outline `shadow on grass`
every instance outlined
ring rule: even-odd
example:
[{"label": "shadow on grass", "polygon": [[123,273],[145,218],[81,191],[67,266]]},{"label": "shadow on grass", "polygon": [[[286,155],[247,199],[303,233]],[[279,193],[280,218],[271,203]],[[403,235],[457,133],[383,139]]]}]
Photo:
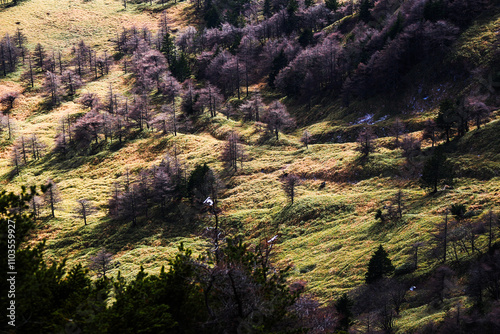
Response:
[{"label": "shadow on grass", "polygon": [[67,252],[89,248],[105,248],[109,251],[115,253],[135,245],[156,244],[158,240],[162,243],[172,238],[189,236],[199,232],[201,219],[197,214],[194,209],[185,205],[172,203],[167,209],[164,217],[159,210],[152,210],[150,217],[147,221],[144,217],[139,218],[135,227],[129,222],[116,221],[109,218],[104,219],[99,223],[91,223],[86,226],[82,224],[71,231],[58,237],[58,240],[48,247],[52,249],[63,249]]}]

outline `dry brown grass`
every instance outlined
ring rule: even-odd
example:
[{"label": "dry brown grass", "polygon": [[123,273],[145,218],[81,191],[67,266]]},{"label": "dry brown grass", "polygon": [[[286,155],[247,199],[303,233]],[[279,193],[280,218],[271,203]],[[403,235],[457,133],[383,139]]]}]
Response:
[{"label": "dry brown grass", "polygon": [[13,34],[19,27],[27,37],[29,43],[32,48],[36,43],[40,43],[48,49],[65,50],[83,39],[92,47],[101,50],[110,50],[113,46],[111,41],[122,28],[134,26],[141,27],[145,26],[155,30],[157,26],[155,20],[157,14],[136,11],[133,5],[124,10],[121,0],[93,0],[89,1],[77,0],[31,0],[23,2],[19,5],[2,10],[1,14],[0,37],[7,33]]}]

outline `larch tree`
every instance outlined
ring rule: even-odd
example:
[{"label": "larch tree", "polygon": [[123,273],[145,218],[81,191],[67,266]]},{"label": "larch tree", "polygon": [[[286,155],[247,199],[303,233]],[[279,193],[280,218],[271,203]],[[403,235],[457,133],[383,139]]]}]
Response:
[{"label": "larch tree", "polygon": [[237,171],[237,165],[239,161],[242,166],[244,160],[246,156],[243,146],[240,144],[239,135],[234,131],[230,133],[226,142],[223,146],[221,157],[221,160],[225,162],[229,168],[233,168],[236,173]]},{"label": "larch tree", "polygon": [[69,96],[74,96],[76,92],[76,90],[82,86],[82,81],[79,75],[71,70],[67,70],[62,73],[61,77],[61,81],[63,88]]},{"label": "larch tree", "polygon": [[15,91],[11,91],[0,96],[0,103],[4,105],[4,107],[3,114],[6,115],[6,124],[8,131],[8,139],[11,140],[12,138],[12,127],[10,117],[10,115],[14,106],[14,101],[18,98],[19,94],[19,93]]},{"label": "larch tree", "polygon": [[44,66],[46,59],[47,55],[46,54],[45,49],[39,42],[35,47],[33,55],[34,61],[34,67],[40,72],[44,71]]},{"label": "larch tree", "polygon": [[20,167],[22,164],[22,160],[21,155],[17,147],[14,147],[12,150],[10,157],[11,163],[14,168],[13,172],[14,174],[15,175],[19,175],[20,171]]},{"label": "larch tree", "polygon": [[282,180],[282,187],[286,195],[289,199],[292,205],[294,202],[294,200],[296,196],[296,188],[300,183],[300,179],[297,175],[293,174],[287,174]]},{"label": "larch tree", "polygon": [[49,71],[47,71],[45,77],[44,81],[43,86],[45,92],[49,97],[49,101],[51,106],[55,106],[60,102],[62,93],[61,81],[60,77],[56,74]]},{"label": "larch tree", "polygon": [[98,277],[106,277],[106,275],[114,266],[112,262],[113,258],[112,254],[106,251],[106,249],[101,249],[95,256],[91,256],[89,260],[89,269],[95,272]]},{"label": "larch tree", "polygon": [[243,118],[248,121],[254,121],[259,122],[263,111],[265,106],[259,93],[254,93],[252,97],[240,105],[239,110],[243,114]]},{"label": "larch tree", "polygon": [[424,140],[428,139],[431,140],[431,144],[433,148],[437,139],[438,128],[435,121],[431,119],[428,119],[425,121],[425,125],[422,138]]},{"label": "larch tree", "polygon": [[274,101],[269,107],[263,118],[263,120],[267,125],[270,132],[275,134],[277,140],[279,140],[279,132],[286,128],[294,126],[295,122],[288,112],[285,105],[278,101]]},{"label": "larch tree", "polygon": [[482,123],[486,121],[491,115],[491,109],[483,102],[482,102],[480,98],[476,97],[468,97],[466,103],[466,108],[471,118],[475,123],[477,128],[479,129]]},{"label": "larch tree", "polygon": [[84,225],[87,225],[87,220],[88,216],[94,214],[97,210],[93,204],[89,201],[86,199],[81,198],[77,200],[77,204],[75,208],[75,212],[76,212],[78,216],[84,220]]},{"label": "larch tree", "polygon": [[406,128],[404,123],[402,122],[400,118],[396,118],[391,126],[390,131],[390,132],[394,137],[394,145],[395,147],[399,147],[401,143],[400,144],[400,139],[402,135],[403,135]]},{"label": "larch tree", "polygon": [[53,180],[49,179],[48,179],[46,183],[42,188],[43,196],[42,196],[44,204],[50,207],[51,213],[51,217],[55,219],[55,210],[57,206],[57,203],[61,202],[62,200],[59,193],[59,190],[56,184]]},{"label": "larch tree", "polygon": [[307,150],[310,142],[310,134],[308,130],[305,130],[303,133],[303,135],[300,140],[305,146]]},{"label": "larch tree", "polygon": [[357,140],[358,144],[357,151],[361,153],[362,157],[362,158],[366,158],[370,155],[369,154],[375,151],[375,147],[374,140],[376,136],[371,127],[366,127],[361,130],[361,131],[358,136]]}]

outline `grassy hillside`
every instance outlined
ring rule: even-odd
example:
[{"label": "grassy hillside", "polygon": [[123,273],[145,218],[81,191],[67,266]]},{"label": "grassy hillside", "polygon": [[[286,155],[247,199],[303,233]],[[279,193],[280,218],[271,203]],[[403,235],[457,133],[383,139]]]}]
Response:
[{"label": "grassy hillside", "polygon": [[[292,101],[287,104],[301,125],[296,129],[281,135],[278,141],[250,122],[228,119],[220,114],[214,118],[203,115],[198,130],[176,136],[147,131],[126,142],[123,146],[104,144],[99,152],[63,158],[52,152],[62,117],[84,112],[84,108],[75,101],[66,101],[52,110],[40,109],[43,98],[39,87],[29,90],[19,81],[20,70],[0,80],[0,92],[16,91],[21,93],[11,114],[16,127],[14,139],[9,141],[5,130],[0,136],[0,182],[3,189],[16,192],[21,185],[43,184],[48,178],[53,179],[60,189],[62,202],[57,205],[56,218],[48,218],[49,210],[44,208],[42,221],[32,242],[47,240],[47,259],[57,261],[67,256],[70,265],[78,263],[87,264],[88,259],[103,247],[112,252],[120,263],[119,269],[125,278],[134,277],[142,265],[147,272],[157,272],[175,252],[180,242],[198,254],[207,248],[207,240],[201,236],[204,229],[214,223],[207,213],[193,213],[184,201],[171,205],[168,223],[140,221],[137,228],[112,222],[108,216],[107,205],[113,182],[122,181],[127,171],[136,176],[140,170],[156,165],[176,147],[179,151],[179,158],[189,172],[197,165],[205,163],[221,174],[225,186],[220,199],[222,229],[246,235],[252,243],[280,234],[274,259],[281,265],[291,264],[293,268],[290,280],[307,280],[307,290],[325,302],[363,283],[368,261],[378,245],[383,244],[396,268],[412,262],[414,244],[422,242],[420,262],[413,277],[426,277],[436,266],[437,260],[430,255],[438,222],[443,222],[443,212],[453,204],[464,204],[477,217],[500,206],[500,151],[498,110],[493,113],[492,121],[478,129],[473,126],[467,134],[446,146],[447,153],[455,168],[454,185],[431,195],[419,186],[417,177],[409,177],[401,149],[393,149],[394,137],[381,135],[376,141],[377,150],[365,161],[360,160],[355,139],[364,122],[357,124],[365,114],[373,114],[376,133],[387,133],[394,120],[384,97],[353,103],[347,108],[338,101],[318,98],[313,106],[314,117],[304,116],[305,105]],[[67,49],[82,39],[97,50],[111,50],[111,40],[122,27],[145,26],[156,29],[160,11],[143,10],[138,5],[129,5],[125,11],[121,2],[113,0],[73,1],[31,0],[14,7],[0,8],[0,34],[13,33],[18,26],[26,34],[30,48],[39,42],[49,49]],[[480,41],[488,49],[493,42],[490,35],[499,26],[497,15],[470,27],[454,47],[453,56],[470,58],[480,63],[483,56],[473,52]],[[35,132],[47,147],[45,156],[22,167],[20,175],[14,177],[9,156],[15,140]],[[429,321],[443,318],[448,308],[464,297],[453,297],[440,309],[407,306],[395,323],[402,334]],[[108,75],[84,85],[77,94],[95,93],[104,98],[110,83],[116,91],[128,95],[132,78],[116,63]],[[228,172],[218,158],[229,131],[237,131],[249,156],[237,173]],[[437,115],[439,95],[433,104],[424,102],[441,87],[431,83],[427,86],[432,93],[416,97],[423,108],[400,115],[413,135],[421,135],[423,121]],[[191,4],[181,2],[166,9],[167,16],[175,29],[197,22]],[[390,204],[398,189],[404,191],[403,219],[383,222],[375,218],[376,211]],[[290,204],[281,187],[280,178],[286,173],[298,175],[301,179],[294,203]],[[87,227],[75,214],[76,201],[84,197],[96,205],[98,212],[90,217]],[[425,141],[415,164],[419,167],[431,153],[430,142]],[[307,149],[299,142],[304,130],[308,130],[314,140]],[[477,247],[485,251],[488,242],[485,234],[477,239]],[[272,92],[263,92],[265,99]]]}]

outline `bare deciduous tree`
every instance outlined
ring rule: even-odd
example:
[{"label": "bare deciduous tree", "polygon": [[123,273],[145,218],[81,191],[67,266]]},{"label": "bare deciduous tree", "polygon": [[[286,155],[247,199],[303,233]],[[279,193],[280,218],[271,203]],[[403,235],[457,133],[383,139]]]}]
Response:
[{"label": "bare deciduous tree", "polygon": [[394,146],[399,148],[400,144],[400,138],[403,134],[406,128],[404,123],[402,122],[400,118],[396,118],[391,126],[390,131],[390,132],[394,137]]},{"label": "bare deciduous tree", "polygon": [[22,166],[22,161],[21,156],[19,152],[17,147],[14,147],[11,153],[11,161],[13,168],[14,166],[14,171],[13,171],[15,175],[19,175],[20,169],[21,164]]},{"label": "bare deciduous tree", "polygon": [[93,214],[97,211],[96,209],[91,202],[86,199],[78,199],[77,202],[78,203],[75,209],[75,211],[78,215],[78,216],[84,220],[84,225],[87,225],[87,218],[88,216]]},{"label": "bare deciduous tree", "polygon": [[420,152],[421,144],[420,140],[416,137],[412,135],[404,135],[403,139],[399,144],[403,151],[403,155],[406,159],[408,163],[409,162]]},{"label": "bare deciduous tree", "polygon": [[438,128],[435,121],[431,119],[427,119],[429,120],[426,120],[422,138],[423,140],[427,139],[431,140],[432,146],[433,147],[434,147],[436,140],[438,132]]},{"label": "bare deciduous tree", "polygon": [[365,127],[360,133],[357,139],[357,141],[359,145],[357,149],[361,154],[363,158],[365,158],[369,156],[369,154],[375,151],[375,147],[374,140],[376,137],[371,127]]},{"label": "bare deciduous tree", "polygon": [[12,139],[12,127],[10,117],[14,104],[14,101],[18,98],[19,94],[18,92],[12,91],[1,95],[0,98],[0,103],[4,105],[4,109],[3,114],[6,115],[6,121],[5,121],[8,131],[8,140]]},{"label": "bare deciduous tree", "polygon": [[282,186],[285,193],[290,200],[292,205],[294,203],[294,199],[296,195],[296,188],[300,183],[300,178],[296,175],[292,174],[288,174],[290,175],[285,176],[282,181]]},{"label": "bare deciduous tree", "polygon": [[239,141],[239,137],[237,133],[233,131],[229,134],[227,142],[224,144],[221,156],[221,160],[225,162],[230,168],[234,168],[235,172],[237,171],[237,164],[239,161],[242,166],[246,155],[243,147]]},{"label": "bare deciduous tree", "polygon": [[278,101],[274,101],[270,106],[268,110],[264,116],[264,121],[267,125],[269,131],[275,134],[277,141],[279,138],[279,132],[286,128],[291,127],[295,124],[294,120],[290,116],[284,104]]},{"label": "bare deciduous tree", "polygon": [[61,202],[61,197],[60,197],[58,188],[56,184],[53,180],[49,179],[48,179],[42,190],[44,192],[43,196],[43,200],[45,204],[49,206],[51,211],[51,217],[54,218],[55,216],[55,212],[56,204],[60,202]]},{"label": "bare deciduous tree", "polygon": [[106,277],[106,273],[110,271],[114,266],[112,263],[113,255],[105,250],[106,249],[102,249],[94,256],[90,257],[89,269],[97,273],[98,277]]},{"label": "bare deciduous tree", "polygon": [[54,73],[47,71],[44,81],[43,86],[46,93],[50,98],[50,104],[53,106],[57,105],[60,101],[61,95],[61,81],[59,76]]},{"label": "bare deciduous tree", "polygon": [[306,129],[303,134],[303,135],[300,140],[306,147],[307,150],[308,148],[308,146],[310,142],[310,134]]}]

